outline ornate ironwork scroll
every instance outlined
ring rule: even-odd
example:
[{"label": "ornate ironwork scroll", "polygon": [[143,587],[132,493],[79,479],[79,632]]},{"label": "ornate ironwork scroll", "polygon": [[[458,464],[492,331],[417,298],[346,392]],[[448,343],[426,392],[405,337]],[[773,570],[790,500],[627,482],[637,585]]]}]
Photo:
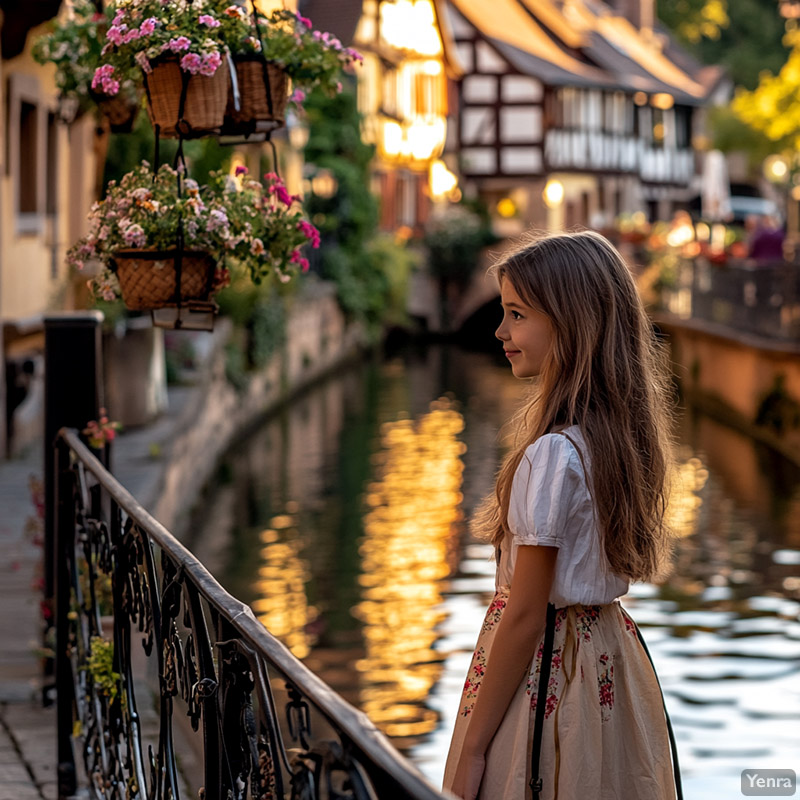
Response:
[{"label": "ornate ironwork scroll", "polygon": [[62,430],[56,446],[57,555],[56,600],[60,797],[75,790],[74,752],[79,751],[92,793],[103,800],[172,800],[198,796],[207,800],[369,800],[403,798],[434,800],[444,797],[396,752],[366,716],[349,705],[302,664],[256,620],[250,609],[227,593],[197,559],[139,505],[70,430]]}]

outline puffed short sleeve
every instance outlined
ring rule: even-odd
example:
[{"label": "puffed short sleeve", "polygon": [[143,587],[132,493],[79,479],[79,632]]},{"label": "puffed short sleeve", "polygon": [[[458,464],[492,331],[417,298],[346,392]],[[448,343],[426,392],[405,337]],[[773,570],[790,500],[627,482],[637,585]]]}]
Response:
[{"label": "puffed short sleeve", "polygon": [[588,495],[579,456],[567,437],[557,434],[545,434],[527,448],[514,476],[509,506],[508,522],[515,544],[532,545],[562,546],[575,510],[586,502]]}]

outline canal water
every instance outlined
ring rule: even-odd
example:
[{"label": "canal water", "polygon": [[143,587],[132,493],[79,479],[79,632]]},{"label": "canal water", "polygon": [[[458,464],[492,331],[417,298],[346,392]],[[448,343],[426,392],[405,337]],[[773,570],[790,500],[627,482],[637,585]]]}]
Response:
[{"label": "canal water", "polygon": [[[197,514],[190,546],[230,591],[251,605],[259,619],[317,674],[368,715],[434,783],[439,784],[464,678],[485,607],[493,591],[492,548],[470,538],[465,519],[490,488],[504,447],[498,432],[518,403],[524,388],[495,357],[440,344],[356,366],[325,380],[231,449]],[[663,585],[636,584],[622,601],[643,627],[661,678],[677,734],[687,800],[728,800],[740,796],[740,775],[743,768],[799,768],[800,740],[800,469],[746,437],[696,413],[685,410],[679,424],[678,476],[669,514],[680,535],[673,574]]]}]

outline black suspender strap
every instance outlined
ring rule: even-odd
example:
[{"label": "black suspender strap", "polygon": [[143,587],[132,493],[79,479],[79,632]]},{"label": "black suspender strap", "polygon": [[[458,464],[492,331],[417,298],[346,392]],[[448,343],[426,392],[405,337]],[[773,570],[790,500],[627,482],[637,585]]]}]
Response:
[{"label": "black suspender strap", "polygon": [[545,715],[550,674],[555,630],[555,607],[552,603],[548,603],[538,686],[531,755],[531,770],[530,785],[532,792],[533,800],[538,800],[542,791],[543,783],[540,773],[540,762],[543,726]]}]

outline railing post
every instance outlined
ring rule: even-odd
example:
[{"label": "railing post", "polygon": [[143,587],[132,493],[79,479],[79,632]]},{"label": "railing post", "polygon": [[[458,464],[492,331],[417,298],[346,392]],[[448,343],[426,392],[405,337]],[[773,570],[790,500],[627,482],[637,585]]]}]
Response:
[{"label": "railing post", "polygon": [[74,753],[72,745],[74,688],[71,660],[67,649],[69,637],[70,585],[70,570],[74,560],[75,536],[75,505],[71,473],[69,448],[62,439],[55,443],[54,474],[54,500],[56,516],[54,536],[55,560],[55,598],[54,609],[56,635],[55,640],[55,681],[57,696],[57,777],[58,799],[63,800],[74,795],[77,788],[77,782]]},{"label": "railing post", "polygon": [[[44,624],[43,637],[46,648],[52,639],[51,630],[55,624],[55,658],[46,659],[44,665],[43,702],[51,703],[54,686],[58,697],[57,717],[59,796],[74,793],[75,771],[71,742],[72,728],[72,682],[67,654],[67,615],[69,611],[69,588],[65,546],[74,539],[74,533],[64,529],[70,525],[71,488],[64,486],[64,475],[56,471],[68,468],[68,451],[62,446],[58,448],[58,464],[56,452],[56,435],[62,427],[84,427],[88,421],[98,418],[103,399],[101,335],[102,313],[94,311],[56,313],[45,318],[44,494],[45,498],[44,587],[44,607],[52,612]],[[57,541],[56,532],[60,520],[61,529]]]}]

